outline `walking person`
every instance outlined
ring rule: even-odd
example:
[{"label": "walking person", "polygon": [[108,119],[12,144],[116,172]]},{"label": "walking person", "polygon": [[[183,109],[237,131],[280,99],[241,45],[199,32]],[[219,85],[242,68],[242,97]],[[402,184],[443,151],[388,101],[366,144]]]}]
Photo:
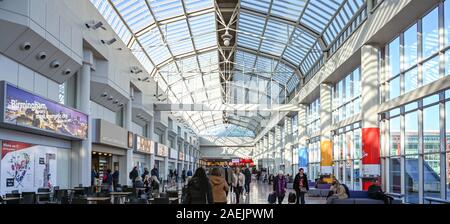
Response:
[{"label": "walking person", "polygon": [[131,172],[129,173],[129,177],[131,180],[134,185],[134,183],[136,178],[139,176],[137,167],[135,166]]},{"label": "walking person", "polygon": [[252,175],[250,169],[247,167],[244,172],[245,180],[245,193],[248,194],[249,194],[250,189],[250,185],[252,177]]},{"label": "walking person", "polygon": [[113,190],[113,180],[112,173],[111,169],[107,169],[106,174],[105,182],[103,183],[105,187],[106,189],[107,187],[108,192],[112,192]]},{"label": "walking person", "polygon": [[233,175],[233,189],[235,193],[236,197],[236,204],[239,204],[240,194],[242,193],[242,189],[245,183],[245,177],[240,170],[240,168],[236,168],[236,169]]},{"label": "walking person", "polygon": [[223,170],[222,168],[214,167],[211,172],[210,181],[212,188],[212,192],[214,203],[215,204],[226,204],[227,202],[227,193],[229,189],[229,187],[225,179],[222,175],[222,173],[221,169]]},{"label": "walking person", "polygon": [[287,182],[283,172],[281,169],[278,173],[278,174],[273,180],[273,190],[276,195],[278,200],[278,204],[282,204],[282,202],[284,199],[287,186]]},{"label": "walking person", "polygon": [[209,180],[204,169],[202,168],[198,168],[195,172],[195,173],[191,180],[189,181],[186,194],[186,201],[184,201],[188,204],[211,204],[214,202],[213,198],[211,185]]},{"label": "walking person", "polygon": [[295,177],[293,187],[296,192],[296,204],[302,203],[300,204],[305,204],[305,195],[308,190],[309,190],[308,183],[307,175],[304,173],[304,169],[300,167],[299,172]]},{"label": "walking person", "polygon": [[155,164],[154,167],[151,171],[151,176],[156,176],[159,181],[160,179],[159,172],[157,167]]},{"label": "walking person", "polygon": [[116,165],[114,173],[112,174],[113,186],[115,192],[116,190],[118,185],[119,179],[119,170],[117,166]]},{"label": "walking person", "polygon": [[181,175],[181,177],[184,183],[186,180],[186,171],[187,170],[183,169]]}]

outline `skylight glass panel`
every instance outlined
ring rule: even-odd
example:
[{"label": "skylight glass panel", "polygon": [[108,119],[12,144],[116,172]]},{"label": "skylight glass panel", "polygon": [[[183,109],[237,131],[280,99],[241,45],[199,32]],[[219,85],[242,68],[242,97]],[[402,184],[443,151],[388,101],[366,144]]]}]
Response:
[{"label": "skylight glass panel", "polygon": [[202,72],[206,72],[207,73],[212,71],[216,71],[218,67],[218,55],[217,51],[213,51],[211,52],[198,55],[198,57],[200,65]]},{"label": "skylight glass panel", "polygon": [[169,18],[176,16],[183,15],[184,13],[180,0],[147,0],[147,1],[150,5],[153,12],[155,16],[156,20],[160,21]]},{"label": "skylight glass panel", "polygon": [[244,72],[248,72],[254,70],[252,69],[254,65],[256,60],[256,56],[255,54],[251,54],[241,51],[237,51],[235,54],[235,58],[236,68]]},{"label": "skylight glass panel", "polygon": [[265,23],[265,18],[263,17],[252,15],[242,12],[239,17],[239,25],[237,37],[238,45],[244,46],[248,48],[255,49],[257,50],[262,37]]},{"label": "skylight glass panel", "polygon": [[256,65],[256,72],[259,73],[265,73],[265,76],[270,76],[270,73],[274,70],[277,63],[277,62],[272,59],[271,59],[264,57],[260,56],[257,58]]},{"label": "skylight glass panel", "polygon": [[183,0],[186,8],[186,10],[188,13],[198,11],[200,10],[214,7],[214,1],[212,0]]},{"label": "skylight glass panel", "polygon": [[193,37],[196,49],[200,49],[217,45],[217,43],[215,17],[214,12],[206,14],[189,18],[189,23]]},{"label": "skylight glass panel", "polygon": [[295,89],[299,82],[299,80],[298,76],[294,74],[290,80],[288,81],[287,85],[287,89],[290,94],[294,89]]},{"label": "skylight glass panel", "polygon": [[143,48],[147,51],[154,63],[158,64],[170,58],[170,53],[164,43],[158,30],[156,28],[138,37],[138,39],[143,46]]},{"label": "skylight glass panel", "polygon": [[283,51],[290,36],[293,31],[293,26],[277,21],[269,19],[264,35],[264,39],[261,46],[261,50],[268,53],[279,56]]},{"label": "skylight glass panel", "polygon": [[292,21],[297,21],[306,4],[306,0],[298,0],[294,1],[290,0],[276,0],[278,1],[273,1],[272,7],[270,13],[270,14],[281,17],[286,18]]},{"label": "skylight glass panel", "polygon": [[314,29],[318,32],[322,33],[328,23],[336,12],[339,7],[339,3],[335,1],[329,0],[316,0],[314,1],[310,1],[301,20],[301,22]]},{"label": "skylight glass panel", "polygon": [[116,0],[112,1],[115,6],[132,31],[136,33],[146,27],[151,25],[153,23],[153,19],[150,15],[150,12],[147,5],[146,6],[145,0],[132,0],[128,1]]},{"label": "skylight glass panel", "polygon": [[268,12],[270,5],[271,0],[241,0],[241,7],[252,9],[265,13],[269,13]]},{"label": "skylight glass panel", "polygon": [[300,29],[296,29],[292,37],[292,41],[288,44],[283,56],[285,58],[290,62],[295,65],[299,65],[315,41],[315,40],[316,39]]},{"label": "skylight glass panel", "polygon": [[275,80],[284,85],[286,84],[289,79],[290,78],[291,78],[294,72],[293,69],[282,63],[278,63],[278,64],[272,77]]},{"label": "skylight glass panel", "polygon": [[136,41],[132,46],[131,49],[131,51],[140,63],[142,64],[149,74],[151,73],[154,67],[147,56],[144,52],[140,47]]},{"label": "skylight glass panel", "polygon": [[109,3],[108,1],[104,0],[91,0],[92,4],[97,8],[100,13],[112,28],[122,41],[126,44],[128,43],[132,36],[128,29],[120,18],[120,16],[115,12],[113,8]]},{"label": "skylight glass panel", "polygon": [[170,23],[161,27],[164,33],[166,40],[171,51],[174,56],[175,56],[189,52],[191,52],[194,50],[192,44],[192,43],[186,21],[185,20],[181,20],[176,22]]}]

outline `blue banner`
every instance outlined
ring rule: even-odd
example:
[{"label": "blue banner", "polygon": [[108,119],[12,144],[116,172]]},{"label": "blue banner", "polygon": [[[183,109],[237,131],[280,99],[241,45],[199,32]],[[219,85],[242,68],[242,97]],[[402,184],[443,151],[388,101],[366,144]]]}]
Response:
[{"label": "blue banner", "polygon": [[308,153],[307,148],[306,148],[303,147],[298,149],[298,164],[299,168],[304,168],[305,170],[308,166]]}]

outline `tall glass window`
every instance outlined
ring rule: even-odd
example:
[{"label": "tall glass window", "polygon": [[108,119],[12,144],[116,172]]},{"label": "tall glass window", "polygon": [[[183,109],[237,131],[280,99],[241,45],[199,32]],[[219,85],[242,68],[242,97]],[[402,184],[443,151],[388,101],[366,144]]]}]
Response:
[{"label": "tall glass window", "polygon": [[423,64],[423,85],[429,84],[430,83],[440,78],[439,69],[439,57],[437,56],[427,61]]},{"label": "tall glass window", "polygon": [[423,57],[424,59],[430,57],[432,54],[437,52],[439,48],[439,33],[438,18],[439,20],[438,13],[438,9],[436,8],[428,14],[422,19],[422,41]]},{"label": "tall glass window", "polygon": [[352,116],[360,112],[361,100],[360,102],[361,94],[361,84],[360,69],[358,68],[338,82],[336,84],[333,88],[332,114],[333,122],[336,123]]},{"label": "tall glass window", "polygon": [[418,148],[419,143],[418,134],[418,115],[416,111],[405,114],[405,141],[404,145],[405,149],[405,153],[406,155],[417,154],[419,153]]},{"label": "tall glass window", "polygon": [[418,77],[417,68],[414,68],[405,73],[404,78],[404,92],[406,93],[416,89],[418,86]]},{"label": "tall glass window", "polygon": [[439,132],[440,134],[439,120],[440,122],[439,105],[435,105],[430,107],[424,108],[423,113],[423,120],[424,148],[424,153],[439,152],[440,141]]},{"label": "tall glass window", "polygon": [[400,73],[400,38],[398,37],[392,41],[388,46],[389,52],[389,77],[393,77]]},{"label": "tall glass window", "polygon": [[400,159],[396,157],[394,157],[389,159],[389,192],[393,193],[397,193],[397,194],[401,193],[401,170]]},{"label": "tall glass window", "polygon": [[413,155],[411,156],[406,156],[405,161],[405,186],[405,199],[407,203],[412,203],[416,204],[419,203],[419,164],[418,155]]},{"label": "tall glass window", "polygon": [[438,153],[434,154],[425,154],[424,157],[423,171],[424,173],[424,196],[427,197],[440,198],[440,155],[441,154]]},{"label": "tall glass window", "polygon": [[391,118],[389,122],[390,130],[390,147],[391,145],[390,151],[390,155],[393,156],[399,156],[400,154],[401,147],[400,146],[400,117],[396,116],[398,117],[392,118]]},{"label": "tall glass window", "polygon": [[409,28],[404,34],[404,69],[407,69],[417,64],[418,44],[417,25],[415,24]]}]

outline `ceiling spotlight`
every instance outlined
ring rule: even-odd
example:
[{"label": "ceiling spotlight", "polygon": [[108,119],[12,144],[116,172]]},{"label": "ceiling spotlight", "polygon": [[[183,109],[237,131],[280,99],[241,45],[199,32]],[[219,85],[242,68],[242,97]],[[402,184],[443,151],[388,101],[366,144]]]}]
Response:
[{"label": "ceiling spotlight", "polygon": [[113,100],[113,97],[112,96],[108,97],[107,101],[108,100],[109,101]]},{"label": "ceiling spotlight", "polygon": [[125,105],[122,103],[121,103],[117,106],[122,107]]},{"label": "ceiling spotlight", "polygon": [[43,52],[39,52],[36,57],[38,58],[36,59],[42,60],[46,59],[47,55],[46,52],[42,51]]},{"label": "ceiling spotlight", "polygon": [[109,95],[107,94],[109,93],[105,92],[100,95],[103,97],[105,97]]},{"label": "ceiling spotlight", "polygon": [[229,35],[228,28],[226,28],[225,34],[224,34],[220,37],[223,39],[224,43],[225,46],[229,46],[230,44],[230,42],[233,37],[230,33]]},{"label": "ceiling spotlight", "polygon": [[114,104],[118,104],[119,101],[118,100],[114,100],[113,103]]},{"label": "ceiling spotlight", "polygon": [[150,78],[148,77],[144,77],[146,78],[138,78],[138,81],[146,81]]},{"label": "ceiling spotlight", "polygon": [[96,23],[94,22],[93,22],[89,24],[87,23],[85,24],[87,28],[93,28],[91,29],[95,30],[99,28],[103,28],[101,29],[106,30],[106,28],[104,27],[102,22],[100,21]]},{"label": "ceiling spotlight", "polygon": [[113,38],[107,41],[103,40],[100,41],[104,44],[110,45],[117,41],[117,39],[115,38]]},{"label": "ceiling spotlight", "polygon": [[31,49],[31,47],[32,47],[30,42],[24,42],[20,47],[21,49],[27,51]]},{"label": "ceiling spotlight", "polygon": [[142,69],[141,69],[137,66],[133,66],[131,69],[131,73],[136,74],[142,73],[143,72]]},{"label": "ceiling spotlight", "polygon": [[62,72],[64,73],[62,74],[67,75],[71,74],[71,69],[67,69]]}]

